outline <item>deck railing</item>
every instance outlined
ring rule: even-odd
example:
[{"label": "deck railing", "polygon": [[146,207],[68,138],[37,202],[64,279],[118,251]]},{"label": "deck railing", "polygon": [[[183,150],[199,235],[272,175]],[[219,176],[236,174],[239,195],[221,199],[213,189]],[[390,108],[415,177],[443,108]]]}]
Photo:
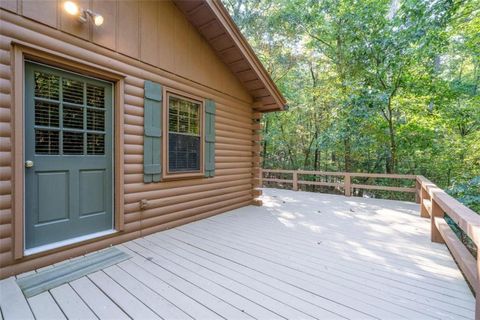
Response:
[{"label": "deck railing", "polygon": [[[480,215],[459,202],[423,176],[413,175],[365,173],[330,172],[318,171],[262,169],[261,178],[261,186],[265,182],[291,184],[293,190],[297,191],[301,185],[308,185],[334,187],[343,190],[345,196],[352,196],[352,189],[364,189],[414,193],[416,202],[420,204],[420,216],[431,220],[431,242],[445,243],[471,287],[476,294],[476,319],[480,319],[480,249],[476,257],[468,250],[455,234],[444,218],[447,214],[473,242],[477,248],[480,248]],[[370,184],[360,184],[352,183],[352,178],[374,178],[411,180],[415,183],[415,187],[395,187]],[[336,182],[312,181],[298,179],[303,175],[338,177]],[[271,176],[273,174],[283,174],[291,175],[291,179],[279,179]],[[265,174],[270,175],[265,178]]]},{"label": "deck railing", "polygon": [[[335,172],[314,171],[300,170],[292,170],[262,169],[262,182],[271,182],[292,184],[292,189],[296,191],[299,190],[299,185],[308,185],[334,187],[343,189],[345,196],[352,196],[352,189],[364,189],[390,191],[398,192],[415,193],[417,201],[419,198],[419,190],[414,187],[398,187],[382,186],[370,184],[360,184],[352,183],[352,178],[377,178],[398,179],[402,179],[415,181],[416,175],[387,174],[371,173],[357,173]],[[330,176],[341,178],[343,178],[343,182],[329,182],[317,181],[299,180],[299,175]],[[293,179],[280,179],[269,177],[264,177],[264,173],[272,173],[291,174]]]}]

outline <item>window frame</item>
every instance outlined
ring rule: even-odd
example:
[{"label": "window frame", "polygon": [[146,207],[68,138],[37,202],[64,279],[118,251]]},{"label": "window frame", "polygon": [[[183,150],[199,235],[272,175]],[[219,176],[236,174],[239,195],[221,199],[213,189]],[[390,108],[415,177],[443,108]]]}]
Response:
[{"label": "window frame", "polygon": [[[162,145],[162,179],[167,180],[198,178],[203,178],[205,174],[204,164],[205,132],[205,110],[204,99],[200,97],[178,90],[168,88],[164,88],[163,93],[164,98],[163,101],[163,114],[162,112],[163,121],[162,136],[163,134]],[[170,97],[174,97],[180,99],[185,100],[199,104],[200,109],[199,112],[199,131],[200,143],[199,170],[171,172],[169,169],[169,105]]]}]

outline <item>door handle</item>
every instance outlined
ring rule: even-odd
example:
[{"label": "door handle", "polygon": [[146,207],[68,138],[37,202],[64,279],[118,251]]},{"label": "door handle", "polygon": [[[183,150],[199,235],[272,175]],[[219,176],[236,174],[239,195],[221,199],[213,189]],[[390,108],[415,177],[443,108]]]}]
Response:
[{"label": "door handle", "polygon": [[25,162],[25,166],[26,168],[30,168],[34,166],[34,162],[30,160],[28,160]]}]

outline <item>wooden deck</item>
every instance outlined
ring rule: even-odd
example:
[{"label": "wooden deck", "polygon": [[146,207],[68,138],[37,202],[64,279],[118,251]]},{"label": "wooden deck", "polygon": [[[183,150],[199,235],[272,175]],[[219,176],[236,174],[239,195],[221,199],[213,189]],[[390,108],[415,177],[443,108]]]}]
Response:
[{"label": "wooden deck", "polygon": [[2,317],[6,319],[122,319],[126,318],[147,319],[401,319],[474,319],[475,299],[445,246],[430,242],[430,221],[419,217],[419,205],[404,202],[372,199],[352,198],[322,194],[271,189],[264,189],[263,207],[246,207],[117,246],[131,255],[131,259],[25,300],[13,277],[0,282]]}]

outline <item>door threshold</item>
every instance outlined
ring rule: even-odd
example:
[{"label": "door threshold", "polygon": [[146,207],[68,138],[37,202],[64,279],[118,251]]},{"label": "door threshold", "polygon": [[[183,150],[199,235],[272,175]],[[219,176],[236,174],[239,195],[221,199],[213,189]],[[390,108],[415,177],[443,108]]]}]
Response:
[{"label": "door threshold", "polygon": [[24,256],[27,256],[58,248],[69,245],[104,236],[112,234],[118,231],[111,229],[94,233],[73,238],[44,245],[24,250]]}]

